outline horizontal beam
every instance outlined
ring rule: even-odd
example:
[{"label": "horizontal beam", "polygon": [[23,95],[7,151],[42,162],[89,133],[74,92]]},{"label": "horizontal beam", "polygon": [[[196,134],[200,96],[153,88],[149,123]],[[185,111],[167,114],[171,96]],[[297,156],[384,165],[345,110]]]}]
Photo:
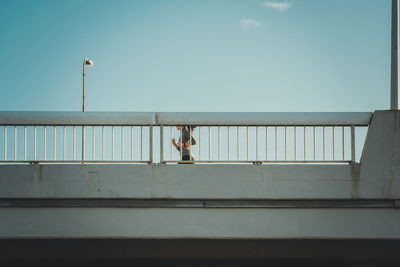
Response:
[{"label": "horizontal beam", "polygon": [[239,126],[242,125],[251,125],[255,126],[260,125],[272,125],[276,126],[297,125],[348,125],[367,126],[371,119],[373,113],[367,112],[259,112],[255,113],[251,112],[244,112],[240,113],[236,112],[228,113],[229,112],[211,113],[158,113],[157,123],[163,125],[235,125]]},{"label": "horizontal beam", "polygon": [[264,199],[243,200],[229,199],[214,200],[202,199],[148,199],[114,198],[110,199],[104,198],[86,198],[82,199],[76,198],[13,198],[9,199],[5,198],[0,198],[0,207],[112,207],[147,208],[281,208],[320,208],[324,209],[329,208],[400,208],[400,201],[396,200],[382,199],[294,199],[290,200]]},{"label": "horizontal beam", "polygon": [[148,112],[84,112],[24,112],[20,111],[14,112],[0,112],[0,124],[5,125],[72,125],[127,125],[155,125],[155,118],[154,113]]},{"label": "horizontal beam", "polygon": [[332,208],[328,209],[300,208],[212,208],[169,208],[83,207],[0,207],[0,239],[15,238],[106,238],[149,239],[199,238],[212,239],[336,239],[400,239],[400,210],[393,208]]},{"label": "horizontal beam", "polygon": [[144,112],[42,112],[18,112],[0,112],[0,125],[154,125],[184,125],[211,126],[215,125],[248,126],[266,125],[281,126],[297,125],[340,126],[352,125],[359,126],[368,126],[372,116],[371,112],[241,112],[198,112],[194,113],[188,112],[162,112],[158,113]]}]

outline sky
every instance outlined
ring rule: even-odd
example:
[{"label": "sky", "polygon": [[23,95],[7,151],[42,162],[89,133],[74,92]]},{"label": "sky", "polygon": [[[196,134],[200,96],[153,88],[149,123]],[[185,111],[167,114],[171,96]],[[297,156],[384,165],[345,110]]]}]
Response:
[{"label": "sky", "polygon": [[94,61],[94,66],[86,69],[86,111],[185,112],[279,112],[372,111],[390,108],[390,16],[391,0],[290,0],[286,1],[234,0],[151,0],[145,1],[123,0],[110,1],[98,0],[0,0],[0,111],[82,111],[82,64],[85,57]]}]

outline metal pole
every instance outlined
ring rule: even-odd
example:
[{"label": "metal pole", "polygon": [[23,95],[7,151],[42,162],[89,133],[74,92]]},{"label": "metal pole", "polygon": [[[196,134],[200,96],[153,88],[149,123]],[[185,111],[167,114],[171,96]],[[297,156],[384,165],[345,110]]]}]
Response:
[{"label": "metal pole", "polygon": [[351,163],[354,164],[355,162],[355,127],[353,124],[351,127],[351,138],[350,136],[351,140]]},{"label": "metal pole", "polygon": [[[82,112],[85,112],[85,71],[86,57],[83,62],[83,91],[82,108]],[[85,135],[84,127],[82,124],[82,164],[84,161],[85,139],[84,141]]]},{"label": "metal pole", "polygon": [[398,6],[399,8],[398,1],[400,0],[392,0],[392,13],[391,36],[391,110],[399,110],[398,101]]},{"label": "metal pole", "polygon": [[85,112],[85,67],[86,59],[84,59],[83,64],[83,97],[82,102],[83,100],[82,105],[82,112]]}]

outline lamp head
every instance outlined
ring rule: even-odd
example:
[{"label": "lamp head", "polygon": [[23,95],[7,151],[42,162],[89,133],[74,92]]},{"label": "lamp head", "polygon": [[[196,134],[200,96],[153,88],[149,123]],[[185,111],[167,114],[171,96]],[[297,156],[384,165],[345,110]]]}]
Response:
[{"label": "lamp head", "polygon": [[88,66],[93,66],[94,65],[93,61],[92,61],[87,58],[84,59],[84,64]]}]

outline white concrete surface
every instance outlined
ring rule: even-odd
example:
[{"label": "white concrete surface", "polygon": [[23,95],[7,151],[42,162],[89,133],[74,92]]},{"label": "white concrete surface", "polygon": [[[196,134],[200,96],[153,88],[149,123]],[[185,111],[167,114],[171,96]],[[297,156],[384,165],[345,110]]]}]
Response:
[{"label": "white concrete surface", "polygon": [[[360,171],[360,196],[367,195],[373,191],[380,190],[380,194],[389,198],[400,199],[400,111],[375,111],[366,139],[360,162],[361,166]],[[374,188],[370,185],[375,184],[379,180],[379,188]]]},{"label": "white concrete surface", "polygon": [[0,198],[149,198],[188,199],[348,199],[357,198],[361,195],[365,198],[386,198],[379,189],[382,185],[379,180],[369,181],[368,186],[365,191],[360,191],[359,184],[359,165],[353,165],[209,165],[122,165],[112,164],[84,165],[80,164],[68,165],[64,164],[56,165],[10,165],[0,166]]},{"label": "white concrete surface", "polygon": [[248,209],[240,208],[236,209],[184,208],[43,208],[0,208],[0,238],[55,238],[59,237],[70,238],[86,237],[131,238],[225,238],[233,239],[248,238],[260,239],[265,238],[296,238],[355,239],[361,238],[374,239],[400,239],[400,209],[300,209]]}]

